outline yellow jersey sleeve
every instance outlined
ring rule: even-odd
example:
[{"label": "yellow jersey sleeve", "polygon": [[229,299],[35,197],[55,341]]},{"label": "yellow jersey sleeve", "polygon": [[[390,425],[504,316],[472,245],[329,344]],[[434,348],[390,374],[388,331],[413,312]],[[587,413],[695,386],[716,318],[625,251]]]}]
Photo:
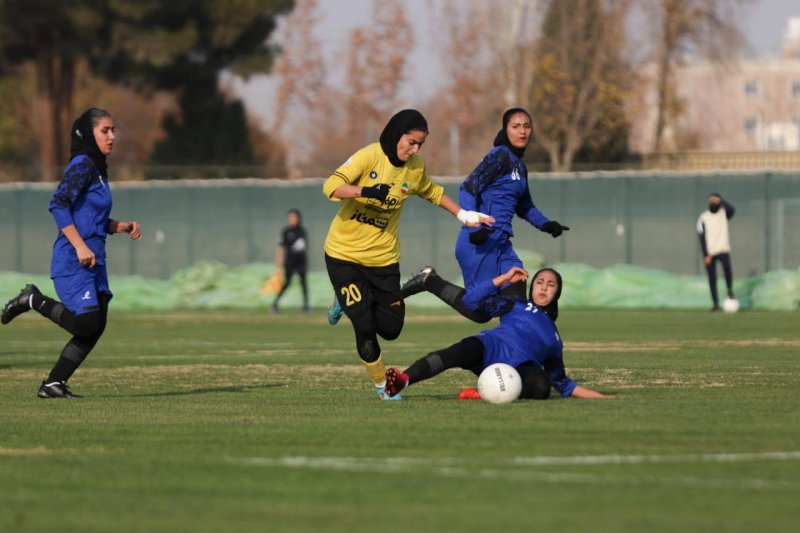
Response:
[{"label": "yellow jersey sleeve", "polygon": [[369,172],[376,164],[375,157],[375,151],[369,146],[361,149],[351,156],[348,160],[335,170],[333,174],[327,179],[323,185],[323,192],[331,201],[340,201],[340,199],[330,196],[342,185],[351,185],[362,186],[359,182],[363,176]]},{"label": "yellow jersey sleeve", "polygon": [[433,181],[427,173],[426,169],[423,166],[422,176],[419,183],[416,195],[435,205],[440,205],[441,200],[444,195],[444,188]]}]

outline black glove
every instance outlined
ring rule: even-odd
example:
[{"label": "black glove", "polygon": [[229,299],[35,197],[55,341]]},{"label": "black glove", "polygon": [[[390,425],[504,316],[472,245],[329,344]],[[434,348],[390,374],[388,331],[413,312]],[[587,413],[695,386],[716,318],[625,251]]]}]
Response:
[{"label": "black glove", "polygon": [[486,242],[491,231],[487,228],[485,226],[481,226],[479,229],[473,232],[469,233],[469,239],[470,243],[477,245],[482,244]]},{"label": "black glove", "polygon": [[565,231],[567,231],[571,228],[562,225],[556,221],[551,220],[545,223],[542,228],[543,231],[550,234],[554,238],[559,236]]},{"label": "black glove", "polygon": [[379,200],[382,205],[385,202],[391,187],[387,184],[378,184],[368,187],[362,187],[361,196],[367,198],[373,198]]}]

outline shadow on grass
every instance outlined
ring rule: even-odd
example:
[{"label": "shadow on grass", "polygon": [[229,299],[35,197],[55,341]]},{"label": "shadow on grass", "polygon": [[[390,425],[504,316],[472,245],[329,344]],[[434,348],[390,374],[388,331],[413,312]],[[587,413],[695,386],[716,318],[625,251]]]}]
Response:
[{"label": "shadow on grass", "polygon": [[401,393],[404,399],[413,399],[415,398],[426,399],[450,401],[458,401],[458,394],[412,394],[406,395],[405,393]]},{"label": "shadow on grass", "polygon": [[246,393],[256,389],[264,389],[281,387],[285,384],[264,384],[262,385],[234,386],[206,388],[182,391],[173,391],[150,393],[146,393],[97,395],[93,397],[100,398],[144,397],[168,397],[187,396],[220,393]]}]

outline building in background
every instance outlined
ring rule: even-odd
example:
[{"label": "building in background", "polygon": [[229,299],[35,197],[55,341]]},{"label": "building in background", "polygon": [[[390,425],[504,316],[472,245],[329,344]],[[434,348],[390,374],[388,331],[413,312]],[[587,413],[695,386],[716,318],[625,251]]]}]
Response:
[{"label": "building in background", "polygon": [[[783,57],[741,61],[727,66],[721,66],[708,61],[689,62],[676,73],[683,109],[679,117],[665,129],[664,144],[666,151],[681,152],[691,151],[708,152],[783,152],[800,151],[800,18],[791,18],[784,36]],[[652,150],[656,116],[654,87],[650,86],[642,94],[643,111],[632,117],[631,148],[646,155]]]}]

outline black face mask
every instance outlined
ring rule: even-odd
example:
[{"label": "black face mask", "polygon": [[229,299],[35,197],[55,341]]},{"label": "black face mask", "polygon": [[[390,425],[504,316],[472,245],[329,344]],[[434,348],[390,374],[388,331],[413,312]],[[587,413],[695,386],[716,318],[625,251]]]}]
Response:
[{"label": "black face mask", "polygon": [[720,204],[709,204],[709,210],[711,213],[715,213],[719,211],[720,207]]}]

